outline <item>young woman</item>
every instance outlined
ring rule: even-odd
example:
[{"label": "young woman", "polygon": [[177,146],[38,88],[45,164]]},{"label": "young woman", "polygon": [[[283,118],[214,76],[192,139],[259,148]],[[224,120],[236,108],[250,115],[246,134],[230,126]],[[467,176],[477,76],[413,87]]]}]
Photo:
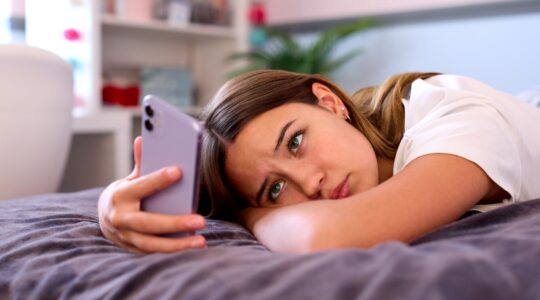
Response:
[{"label": "young woman", "polygon": [[[470,78],[432,73],[406,73],[391,77],[380,86],[362,89],[349,98],[336,84],[324,77],[271,70],[247,73],[231,80],[222,87],[201,115],[207,129],[203,139],[203,201],[211,201],[214,217],[238,221],[252,231],[263,244],[276,251],[305,252],[348,247],[369,247],[390,240],[407,242],[458,219],[470,209],[484,205],[498,206],[540,197],[540,185],[537,181],[540,164],[540,135],[536,132],[540,111],[508,95]],[[204,218],[199,215],[171,216],[140,212],[140,199],[166,187],[181,177],[181,170],[174,166],[143,177],[139,175],[140,147],[142,142],[139,137],[134,144],[136,166],[131,175],[110,185],[103,193],[99,201],[100,225],[104,235],[120,246],[143,252],[166,252],[206,246],[202,235],[178,239],[161,237],[157,234],[204,228]]]}]

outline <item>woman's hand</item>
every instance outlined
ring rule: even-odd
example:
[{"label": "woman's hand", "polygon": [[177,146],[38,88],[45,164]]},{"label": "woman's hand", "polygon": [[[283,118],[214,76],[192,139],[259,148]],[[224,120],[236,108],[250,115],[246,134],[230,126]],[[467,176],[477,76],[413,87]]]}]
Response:
[{"label": "woman's hand", "polygon": [[173,233],[198,230],[205,227],[205,219],[201,216],[196,214],[186,215],[169,215],[146,212],[140,210],[141,199],[166,188],[181,178],[181,170],[177,167],[168,167],[144,176],[140,177],[140,166],[142,137],[137,137],[134,142],[135,167],[132,173],[126,177],[110,184],[101,195],[98,204],[99,223],[103,235],[116,244],[124,248],[137,252],[173,252],[193,248],[201,248],[206,247],[206,242],[203,236],[190,236],[182,238],[171,238],[158,236],[158,234]]}]

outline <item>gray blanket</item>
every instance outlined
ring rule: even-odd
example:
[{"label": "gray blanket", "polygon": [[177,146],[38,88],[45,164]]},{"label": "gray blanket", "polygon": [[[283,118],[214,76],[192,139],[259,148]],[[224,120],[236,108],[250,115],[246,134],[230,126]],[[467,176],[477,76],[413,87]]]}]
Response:
[{"label": "gray blanket", "polygon": [[349,249],[330,251],[307,255],[295,255],[270,252],[242,227],[231,223],[209,220],[207,229],[202,232],[209,241],[209,248],[202,250],[193,250],[171,254],[140,255],[127,252],[113,245],[100,234],[96,216],[96,202],[100,189],[68,194],[51,194],[0,202],[0,299],[235,299],[540,299],[540,200],[531,201],[466,218],[421,238],[409,245],[397,242],[389,242],[368,250]]}]

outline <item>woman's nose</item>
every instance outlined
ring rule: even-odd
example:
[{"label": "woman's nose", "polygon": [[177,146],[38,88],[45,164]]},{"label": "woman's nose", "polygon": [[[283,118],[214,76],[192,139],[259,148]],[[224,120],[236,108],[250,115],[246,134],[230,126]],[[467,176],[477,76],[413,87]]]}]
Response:
[{"label": "woman's nose", "polygon": [[290,174],[291,179],[297,184],[299,188],[308,198],[312,199],[316,199],[321,197],[321,191],[322,185],[325,179],[325,176],[323,171],[315,165],[303,163],[292,167]]}]

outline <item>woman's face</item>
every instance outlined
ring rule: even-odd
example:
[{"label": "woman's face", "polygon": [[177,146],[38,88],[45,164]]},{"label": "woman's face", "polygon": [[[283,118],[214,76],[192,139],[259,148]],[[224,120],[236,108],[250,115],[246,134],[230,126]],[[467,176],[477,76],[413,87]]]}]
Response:
[{"label": "woman's face", "polygon": [[236,139],[228,148],[225,165],[225,170],[231,182],[240,193],[253,207],[264,207],[281,206],[306,201],[321,199],[341,199],[368,189],[378,184],[378,172],[376,156],[371,145],[363,135],[346,121],[340,104],[322,103],[318,105],[313,105],[298,103],[289,103],[266,112],[252,120],[241,130]]}]

